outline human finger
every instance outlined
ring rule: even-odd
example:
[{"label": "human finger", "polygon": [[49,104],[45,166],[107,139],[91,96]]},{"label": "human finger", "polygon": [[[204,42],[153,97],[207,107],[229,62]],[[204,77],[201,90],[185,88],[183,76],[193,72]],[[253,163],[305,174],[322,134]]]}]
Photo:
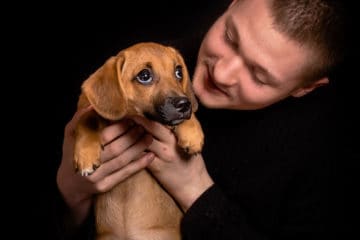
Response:
[{"label": "human finger", "polygon": [[147,132],[151,133],[154,137],[160,141],[168,141],[169,137],[174,137],[174,136],[171,130],[167,127],[163,125],[158,122],[147,119],[143,117],[140,117],[136,116],[134,117],[133,118],[134,122],[144,127]]},{"label": "human finger", "polygon": [[160,160],[161,161],[154,161],[154,162],[151,166],[152,170],[154,170],[163,165],[161,164],[180,161],[184,160],[184,161],[188,160],[189,155],[187,155],[178,147],[177,142],[174,142],[170,144],[166,142],[162,142],[155,139],[154,139],[150,146],[146,149],[149,151],[153,152]]},{"label": "human finger", "polygon": [[136,160],[133,161],[128,164],[119,170],[110,175],[107,176],[100,181],[96,184],[96,190],[99,192],[104,192],[108,191],[118,184],[134,174],[142,170],[148,166],[154,159],[155,157],[154,153],[148,152]]},{"label": "human finger", "polygon": [[105,146],[109,144],[113,141],[121,136],[127,132],[130,128],[134,126],[134,122],[130,119],[125,119],[110,125],[104,128],[101,132],[100,136],[100,140],[103,146]]},{"label": "human finger", "polygon": [[119,136],[104,146],[103,150],[101,153],[100,158],[102,162],[105,162],[110,160],[116,157],[121,154],[127,149],[138,141],[143,136],[145,131],[143,127],[139,125],[137,125],[132,127],[126,132],[123,135]]},{"label": "human finger", "polygon": [[145,136],[140,139],[134,144],[127,149],[122,153],[116,157],[109,161],[107,161],[100,165],[100,166],[92,175],[93,180],[97,182],[106,177],[121,169],[126,166],[132,161],[138,158],[142,155],[151,143],[152,143],[153,139],[151,135],[146,134]]}]

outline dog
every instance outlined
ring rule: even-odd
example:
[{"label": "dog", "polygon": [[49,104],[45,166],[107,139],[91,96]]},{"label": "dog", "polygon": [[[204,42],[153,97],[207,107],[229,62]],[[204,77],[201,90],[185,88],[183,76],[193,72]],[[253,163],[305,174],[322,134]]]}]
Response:
[{"label": "dog", "polygon": [[[198,103],[193,91],[188,71],[183,58],[179,51],[173,47],[153,42],[140,42],[122,50],[115,56],[110,57],[105,63],[82,83],[81,90],[77,105],[78,109],[92,105],[94,110],[84,116],[76,127],[75,135],[74,167],[82,176],[90,175],[99,167],[101,167],[100,154],[102,147],[99,137],[99,132],[110,123],[125,118],[135,116],[142,116],[159,122],[169,127],[175,134],[180,151],[190,156],[201,152],[204,142],[204,134],[195,113],[198,107]],[[172,197],[168,194],[147,170],[142,170],[124,181],[108,192],[97,195],[95,203],[95,210],[97,239],[110,239],[143,240],[151,239],[162,240],[180,240],[180,223],[183,213]]]}]

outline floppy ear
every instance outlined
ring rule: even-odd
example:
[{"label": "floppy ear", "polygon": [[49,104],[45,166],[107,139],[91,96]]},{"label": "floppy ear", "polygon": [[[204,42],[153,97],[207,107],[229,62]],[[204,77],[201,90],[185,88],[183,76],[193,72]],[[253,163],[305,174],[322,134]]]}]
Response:
[{"label": "floppy ear", "polygon": [[127,101],[124,95],[124,91],[121,84],[121,68],[125,58],[121,55],[117,55],[119,56],[109,58],[101,68],[100,68],[87,79],[82,85],[82,90],[95,110],[98,114],[106,119],[112,120],[116,120],[120,119],[125,115],[127,108]]}]

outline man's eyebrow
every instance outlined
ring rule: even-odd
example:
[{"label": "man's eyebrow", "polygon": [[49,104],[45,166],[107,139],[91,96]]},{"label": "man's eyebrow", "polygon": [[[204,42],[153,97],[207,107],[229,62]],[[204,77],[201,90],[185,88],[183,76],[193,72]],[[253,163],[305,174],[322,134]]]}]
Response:
[{"label": "man's eyebrow", "polygon": [[241,37],[238,30],[235,25],[233,20],[232,17],[228,17],[225,22],[226,30],[226,31],[230,31],[235,38],[234,40],[237,42],[237,50],[243,59],[246,65],[252,68],[253,69],[252,71],[256,70],[257,71],[261,74],[265,75],[266,80],[265,78],[267,84],[275,86],[280,85],[280,81],[269,71],[264,67],[260,65],[256,62],[251,59],[246,55],[244,54],[242,42]]}]

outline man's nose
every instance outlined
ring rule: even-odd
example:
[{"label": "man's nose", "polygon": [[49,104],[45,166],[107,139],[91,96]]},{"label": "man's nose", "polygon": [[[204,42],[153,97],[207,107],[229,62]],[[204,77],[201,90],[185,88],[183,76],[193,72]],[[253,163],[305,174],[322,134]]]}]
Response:
[{"label": "man's nose", "polygon": [[246,70],[246,66],[242,58],[236,55],[232,55],[234,56],[224,57],[218,60],[214,67],[214,77],[217,83],[219,83],[225,86],[231,86],[237,83],[238,79],[242,72]]}]

